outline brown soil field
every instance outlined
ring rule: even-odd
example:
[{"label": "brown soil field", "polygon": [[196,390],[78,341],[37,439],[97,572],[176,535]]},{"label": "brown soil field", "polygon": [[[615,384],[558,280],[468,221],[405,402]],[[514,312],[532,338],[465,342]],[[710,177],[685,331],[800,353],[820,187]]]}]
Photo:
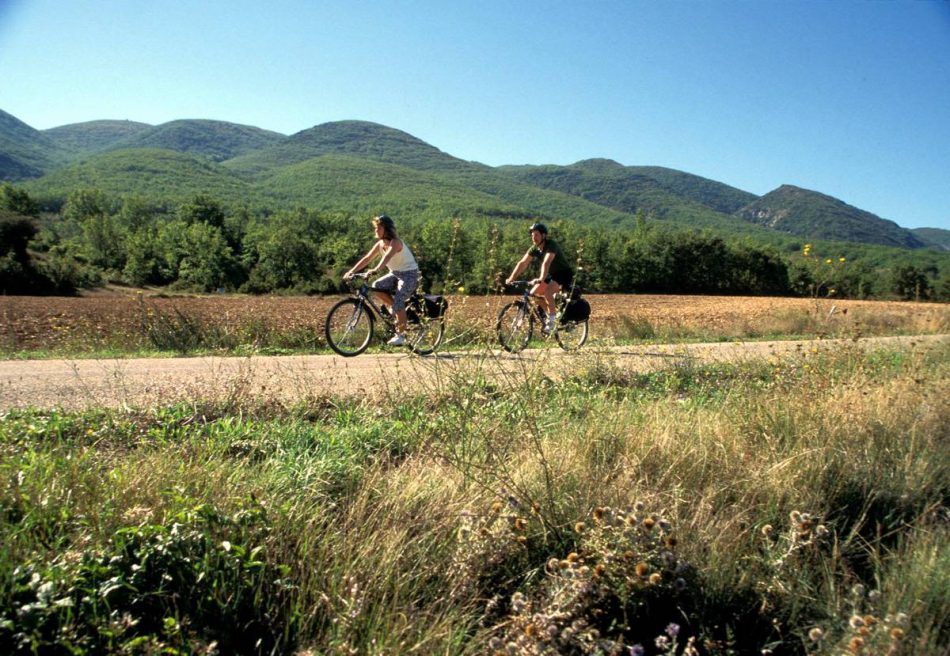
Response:
[{"label": "brown soil field", "polygon": [[[296,343],[322,343],[323,321],[330,306],[341,297],[227,296],[172,296],[110,291],[78,297],[0,297],[0,352],[88,349],[116,346],[142,347],[144,334],[159,318],[185,320],[226,333],[241,334],[244,343],[263,340],[270,334],[303,335]],[[789,298],[633,295],[589,295],[592,311],[591,328],[594,339],[632,338],[666,340],[685,337],[704,339],[743,338],[777,335],[857,336],[893,334],[937,334],[950,332],[950,304]],[[450,335],[490,335],[498,309],[513,296],[473,297],[449,296],[448,325]]]}]

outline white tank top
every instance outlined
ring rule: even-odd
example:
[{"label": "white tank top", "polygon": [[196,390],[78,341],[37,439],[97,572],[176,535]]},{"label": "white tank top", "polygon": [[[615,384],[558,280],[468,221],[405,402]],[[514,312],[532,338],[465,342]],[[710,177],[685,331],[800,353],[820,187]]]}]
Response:
[{"label": "white tank top", "polygon": [[391,271],[399,271],[397,272],[409,271],[418,269],[418,265],[412,253],[407,244],[403,240],[402,245],[402,249],[394,254],[387,264],[387,268]]}]

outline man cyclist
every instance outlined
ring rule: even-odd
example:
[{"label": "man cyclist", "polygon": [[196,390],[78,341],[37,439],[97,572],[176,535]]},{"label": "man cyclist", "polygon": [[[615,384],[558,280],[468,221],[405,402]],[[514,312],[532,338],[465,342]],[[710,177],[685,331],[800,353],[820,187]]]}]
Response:
[{"label": "man cyclist", "polygon": [[531,294],[543,296],[542,306],[547,315],[544,331],[548,333],[553,332],[556,322],[555,294],[561,289],[572,285],[574,273],[556,240],[548,239],[548,228],[543,223],[535,223],[530,226],[529,230],[533,245],[516,265],[506,281],[509,285],[535,260],[540,260],[540,271],[538,277],[529,283],[533,285]]}]

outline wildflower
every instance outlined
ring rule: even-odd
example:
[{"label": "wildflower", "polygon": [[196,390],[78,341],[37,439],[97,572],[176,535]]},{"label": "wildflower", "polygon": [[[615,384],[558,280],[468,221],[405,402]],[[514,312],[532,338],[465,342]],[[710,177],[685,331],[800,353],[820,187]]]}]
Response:
[{"label": "wildflower", "polygon": [[849,651],[856,654],[861,652],[865,642],[863,638],[858,635],[850,640],[848,647]]},{"label": "wildflower", "polygon": [[809,639],[815,642],[819,642],[824,636],[823,630],[819,627],[814,627],[809,631],[808,635]]},{"label": "wildflower", "polygon": [[649,567],[646,562],[641,562],[636,565],[635,570],[637,576],[644,577],[649,571]]},{"label": "wildflower", "polygon": [[500,501],[495,501],[492,505],[491,507],[491,511],[496,514],[500,513],[503,507],[503,505]]},{"label": "wildflower", "polygon": [[597,564],[594,569],[593,574],[595,578],[599,578],[603,576],[606,571],[606,567],[602,564]]},{"label": "wildflower", "polygon": [[872,603],[872,604],[878,602],[883,594],[878,590],[873,590],[868,593],[868,601]]},{"label": "wildflower", "polygon": [[877,619],[873,614],[868,614],[863,617],[864,622],[868,626],[872,626],[877,623]]},{"label": "wildflower", "polygon": [[559,560],[553,557],[548,560],[547,565],[547,569],[553,572],[559,569]]},{"label": "wildflower", "polygon": [[674,638],[678,636],[680,629],[680,625],[670,622],[672,623],[668,624],[665,630],[665,633],[672,638]]},{"label": "wildflower", "polygon": [[538,631],[536,625],[530,622],[524,629],[525,634],[529,636],[529,637],[533,637],[537,635]]},{"label": "wildflower", "polygon": [[523,593],[519,592],[515,592],[512,596],[511,603],[512,610],[517,613],[522,611],[525,607],[526,603]]},{"label": "wildflower", "polygon": [[527,527],[527,521],[520,517],[515,519],[513,528],[516,530],[521,531],[525,530]]},{"label": "wildflower", "polygon": [[649,580],[650,585],[657,585],[662,582],[662,576],[659,572],[655,572],[650,575]]},{"label": "wildflower", "polygon": [[495,651],[499,651],[502,650],[504,643],[499,637],[495,636],[490,639],[488,645],[489,643],[489,648]]},{"label": "wildflower", "polygon": [[829,258],[827,259],[826,260],[826,264],[831,264],[832,262],[833,261]]},{"label": "wildflower", "polygon": [[567,555],[567,560],[572,563],[577,561],[581,558],[580,557],[576,552],[572,552]]},{"label": "wildflower", "polygon": [[687,586],[686,580],[681,577],[674,580],[674,587],[677,591],[681,592],[685,590]]},{"label": "wildflower", "polygon": [[574,530],[578,533],[582,533],[586,527],[585,523],[581,521],[580,521],[575,524]]},{"label": "wildflower", "polygon": [[895,623],[899,626],[905,628],[909,625],[909,618],[906,613],[900,612],[895,618]]},{"label": "wildflower", "polygon": [[642,512],[645,507],[645,503],[642,501],[637,501],[634,506],[635,511],[640,512]]},{"label": "wildflower", "polygon": [[655,640],[655,644],[658,649],[662,650],[666,650],[669,646],[670,642],[668,637],[665,635],[660,635]]},{"label": "wildflower", "polygon": [[849,623],[852,629],[858,629],[865,626],[864,618],[858,615],[855,615],[850,618]]},{"label": "wildflower", "polygon": [[762,535],[766,537],[770,537],[773,532],[774,528],[771,524],[765,524],[760,530]]},{"label": "wildflower", "polygon": [[897,641],[901,640],[905,634],[904,630],[898,627],[894,627],[890,632],[890,636],[892,640]]},{"label": "wildflower", "polygon": [[655,520],[651,517],[643,519],[642,525],[647,531],[651,530],[655,524]]},{"label": "wildflower", "polygon": [[859,583],[853,586],[851,590],[852,595],[856,597],[863,597],[865,593],[865,586]]},{"label": "wildflower", "polygon": [[638,643],[628,648],[629,656],[645,656],[645,650],[643,646]]},{"label": "wildflower", "polygon": [[464,286],[460,286],[459,288],[458,286],[458,293],[460,294],[464,294],[465,292],[465,288]]}]

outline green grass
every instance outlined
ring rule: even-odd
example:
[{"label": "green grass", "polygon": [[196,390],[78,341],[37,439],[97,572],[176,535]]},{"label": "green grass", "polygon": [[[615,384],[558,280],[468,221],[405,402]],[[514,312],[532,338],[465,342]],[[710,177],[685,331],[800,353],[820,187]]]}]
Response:
[{"label": "green grass", "polygon": [[840,654],[864,640],[864,653],[942,653],[950,644],[947,506],[950,472],[946,459],[950,354],[946,345],[927,350],[863,351],[847,347],[732,365],[678,365],[650,374],[631,374],[598,352],[580,356],[575,373],[561,381],[546,379],[544,357],[496,380],[491,357],[474,358],[471,371],[443,370],[432,360],[429,387],[419,395],[392,390],[385,404],[350,398],[320,398],[290,407],[263,399],[241,406],[204,402],[130,410],[10,411],[0,419],[0,641],[16,653],[445,653],[592,653],[643,644],[650,653],[679,653],[689,640],[710,654]]}]

